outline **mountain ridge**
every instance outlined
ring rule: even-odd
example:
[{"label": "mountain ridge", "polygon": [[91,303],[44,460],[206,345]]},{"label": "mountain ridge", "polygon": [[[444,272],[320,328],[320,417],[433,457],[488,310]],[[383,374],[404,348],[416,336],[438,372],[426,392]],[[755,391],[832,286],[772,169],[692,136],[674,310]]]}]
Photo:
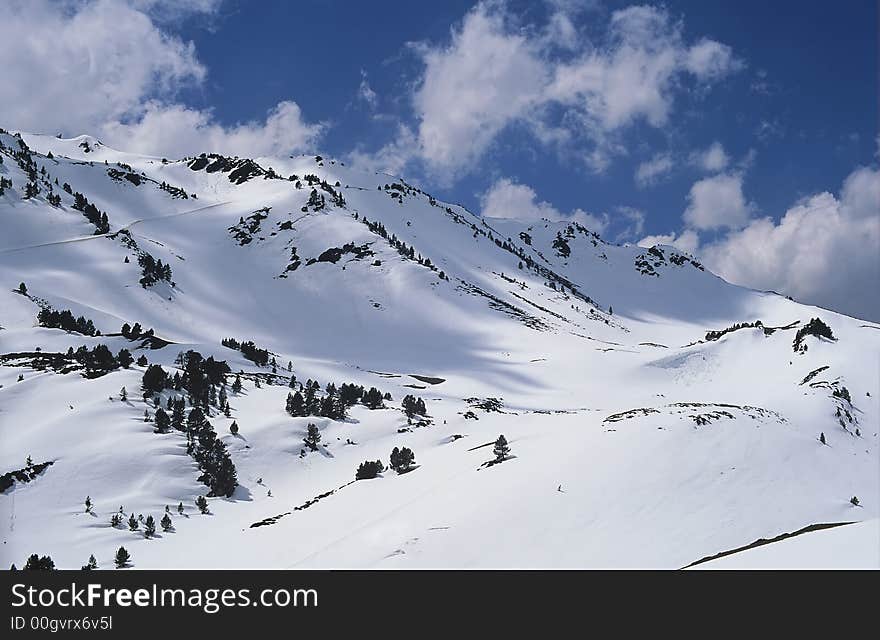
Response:
[{"label": "mountain ridge", "polygon": [[[48,553],[68,567],[94,554],[105,567],[119,544],[127,544],[135,566],[391,566],[684,566],[696,559],[810,524],[877,517],[877,366],[880,340],[871,323],[727,283],[679,249],[609,244],[577,222],[482,219],[398,178],[356,171],[324,156],[246,159],[207,154],[173,161],[112,150],[87,135],[69,139],[1,132],[0,175],[13,183],[0,196],[0,301],[0,427],[6,442],[0,472],[19,470],[26,456],[54,463],[30,483],[17,483],[1,497],[6,528],[3,561],[21,563],[32,552]],[[180,432],[155,434],[156,406],[188,393],[168,388],[141,400],[142,378],[151,364],[173,375],[187,370],[177,355],[188,350],[228,363],[227,390],[239,372],[243,391],[229,394],[230,416],[210,401],[204,411],[238,471],[238,487],[230,497],[209,497],[214,518],[203,517],[192,505],[208,490]],[[288,415],[285,406],[292,372],[298,381],[319,380],[323,398],[344,383],[391,393],[385,409],[370,409],[359,400],[336,417]],[[55,358],[60,367],[86,367],[63,374],[40,362],[100,343],[147,360],[84,379],[88,359]],[[157,516],[180,501],[186,506],[173,531],[150,539],[108,524],[117,507]],[[352,483],[357,466],[405,445],[416,453],[416,469]],[[100,337],[38,325],[41,307],[91,319]],[[277,365],[259,364],[220,342],[231,337],[267,350]],[[491,449],[471,448],[494,440],[505,433],[514,456],[488,468]],[[795,334],[816,316],[830,327],[832,338],[807,334],[798,352]],[[119,333],[123,323],[153,330],[159,341],[132,339]],[[408,395],[424,398],[426,415],[408,414],[400,401]],[[311,423],[323,437],[315,449],[303,442]],[[95,501],[94,518],[78,507],[87,494]],[[254,530],[250,525],[287,512],[291,514]]]}]

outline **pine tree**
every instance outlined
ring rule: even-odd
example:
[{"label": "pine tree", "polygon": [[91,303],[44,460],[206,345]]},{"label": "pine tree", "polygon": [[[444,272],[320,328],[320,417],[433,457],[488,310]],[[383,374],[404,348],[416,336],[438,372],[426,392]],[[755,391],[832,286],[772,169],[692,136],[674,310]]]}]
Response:
[{"label": "pine tree", "polygon": [[92,553],[89,558],[88,563],[82,567],[82,570],[94,570],[98,568],[98,565],[96,559]]},{"label": "pine tree", "polygon": [[234,435],[237,435],[239,431],[239,428],[236,421],[232,421],[234,422],[230,425],[229,431]]},{"label": "pine tree", "polygon": [[195,503],[200,512],[204,514],[208,513],[208,502],[204,496],[198,496]]},{"label": "pine tree", "polygon": [[239,375],[236,375],[235,379],[232,385],[232,389],[233,393],[238,394],[242,391],[242,383]]},{"label": "pine tree", "polygon": [[171,529],[172,525],[172,521],[167,511],[160,522],[163,532],[167,532]]},{"label": "pine tree", "polygon": [[121,523],[121,519],[118,513],[114,513],[111,517],[111,526],[115,528],[119,526]]},{"label": "pine tree", "polygon": [[134,360],[130,353],[128,349],[122,348],[118,353],[116,358],[122,368],[128,369]]},{"label": "pine tree", "polygon": [[145,367],[148,365],[148,360],[144,354],[141,354],[137,360],[136,362],[138,366]]},{"label": "pine tree", "polygon": [[166,433],[170,430],[171,424],[171,420],[166,412],[161,408],[157,408],[154,418],[157,432],[162,433]]},{"label": "pine tree", "polygon": [[178,431],[184,431],[184,401],[181,399],[174,402],[172,411],[171,424],[174,429]]},{"label": "pine tree", "polygon": [[318,442],[320,442],[321,438],[320,432],[315,424],[310,423],[307,427],[307,434],[304,440],[305,444],[313,451],[318,451]]},{"label": "pine tree", "polygon": [[179,502],[177,509],[177,511],[179,515],[183,515],[184,513],[184,507],[182,503],[183,502]]},{"label": "pine tree", "polygon": [[146,519],[145,523],[144,536],[146,538],[151,538],[155,535],[156,527],[154,519],[152,515],[149,515]]},{"label": "pine tree", "polygon": [[19,285],[18,290],[20,294],[26,295],[28,290],[24,282],[21,282]]},{"label": "pine tree", "polygon": [[29,455],[26,460],[26,466],[25,464],[26,469],[31,469],[34,465],[33,461],[31,456]]},{"label": "pine tree", "polygon": [[138,530],[139,526],[139,520],[135,517],[134,513],[131,513],[128,522],[129,527],[130,531],[134,531]]},{"label": "pine tree", "polygon": [[118,570],[127,566],[130,560],[130,554],[124,547],[120,546],[115,555],[115,565]]},{"label": "pine tree", "polygon": [[493,452],[496,457],[496,462],[502,462],[510,454],[510,448],[506,439],[502,433],[494,444]]},{"label": "pine tree", "polygon": [[306,409],[305,402],[301,393],[298,391],[293,394],[288,393],[288,397],[286,411],[292,416],[306,416]]},{"label": "pine tree", "polygon": [[826,444],[826,439],[823,431],[822,433],[821,431],[819,441],[820,439],[821,444]]}]

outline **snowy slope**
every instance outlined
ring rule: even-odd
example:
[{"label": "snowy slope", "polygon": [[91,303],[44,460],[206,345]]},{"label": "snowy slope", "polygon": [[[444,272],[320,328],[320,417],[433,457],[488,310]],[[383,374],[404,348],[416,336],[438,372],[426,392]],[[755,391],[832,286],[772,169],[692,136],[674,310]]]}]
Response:
[{"label": "snowy slope", "polygon": [[[633,567],[680,567],[706,556],[818,522],[865,520],[878,517],[878,413],[880,329],[874,324],[728,284],[677,250],[613,245],[571,223],[483,219],[390,176],[358,173],[329,158],[192,158],[173,161],[118,152],[87,136],[71,139],[0,133],[0,175],[13,181],[0,198],[0,474],[23,469],[26,459],[55,462],[29,482],[16,481],[2,494],[3,562],[21,564],[30,553],[50,554],[58,566],[78,568],[93,553],[105,569],[120,544],[131,552],[134,567]],[[210,515],[198,514],[193,499],[208,492],[181,432],[154,434],[140,389],[145,367],[137,364],[95,378],[38,368],[34,353],[59,353],[99,344],[130,351],[174,375],[178,353],[192,349],[245,373],[241,394],[230,393],[231,417],[213,408],[209,420],[233,457],[240,484],[231,498],[210,497]],[[287,415],[288,360],[297,379],[372,386],[392,395],[384,410],[353,406],[345,420]],[[171,504],[175,530],[150,539],[108,523],[121,504],[125,512],[159,517]],[[393,446],[412,448],[418,468],[352,483],[360,462],[387,458]],[[37,313],[46,305],[91,319],[103,336],[94,337],[38,326]],[[275,355],[279,378],[220,343],[227,336],[253,341]],[[171,266],[172,279],[141,287],[138,258],[146,254]],[[817,316],[831,327],[835,340],[806,336],[806,352],[793,350],[795,332]],[[407,393],[423,397],[430,420],[409,426],[400,403]],[[109,231],[99,229],[74,207],[77,191],[108,217]],[[138,322],[164,341],[151,344],[118,335],[122,324]],[[503,432],[513,457],[490,468],[491,444]],[[321,430],[320,450],[301,453],[308,423]],[[707,341],[706,333],[758,320],[762,322]],[[500,398],[500,412],[477,406],[485,398]],[[40,193],[24,198],[35,177]],[[90,515],[82,505],[87,494],[95,505]],[[877,563],[868,548],[863,563]]]}]

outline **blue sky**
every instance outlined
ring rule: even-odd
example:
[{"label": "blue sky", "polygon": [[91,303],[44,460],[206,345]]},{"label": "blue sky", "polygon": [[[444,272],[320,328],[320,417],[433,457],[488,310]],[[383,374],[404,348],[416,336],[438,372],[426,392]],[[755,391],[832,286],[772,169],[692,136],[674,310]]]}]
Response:
[{"label": "blue sky", "polygon": [[[877,4],[872,2],[671,2],[639,5],[613,0],[560,0],[418,3],[392,2],[194,0],[188,4],[165,0],[14,0],[0,37],[17,45],[0,54],[4,69],[18,69],[23,77],[0,89],[0,126],[72,134],[88,132],[119,148],[175,157],[210,150],[253,156],[318,151],[369,169],[388,169],[478,213],[529,219],[573,216],[617,242],[667,242],[701,256],[714,271],[739,284],[782,291],[803,299],[865,316],[880,317],[880,303],[854,300],[859,290],[880,284],[880,233],[875,222],[880,181],[877,170]],[[841,263],[841,252],[858,255]],[[838,276],[816,276],[835,268]]]},{"label": "blue sky", "polygon": [[[678,95],[668,128],[635,125],[624,135],[629,152],[598,175],[544,147],[514,125],[499,136],[498,143],[477,168],[451,185],[430,185],[435,191],[479,210],[479,197],[495,175],[514,176],[562,210],[610,211],[621,204],[646,210],[645,231],[663,234],[677,227],[690,185],[701,173],[683,166],[651,188],[634,188],[633,171],[658,151],[691,153],[719,141],[734,160],[755,153],[744,184],[747,195],[764,212],[778,215],[802,196],[839,186],[856,165],[872,163],[876,149],[877,86],[876,5],[870,1],[832,9],[827,2],[674,2],[664,5],[683,20],[686,38],[709,37],[729,45],[747,66],[701,96]],[[412,124],[418,121],[407,99],[424,66],[408,42],[423,42],[443,46],[474,2],[423,3],[416,15],[411,2],[363,3],[315,0],[295,3],[262,3],[258,11],[251,2],[225,2],[208,29],[202,19],[188,19],[179,33],[193,42],[210,71],[208,82],[187,97],[197,107],[213,107],[219,120],[229,123],[262,118],[270,107],[287,98],[297,101],[307,119],[332,122],[319,148],[342,157],[356,146],[375,151],[389,140],[391,120],[379,119],[356,94],[364,71],[377,100],[377,112]],[[607,2],[574,18],[586,31],[601,30],[612,10],[629,3]],[[510,9],[540,24],[550,8],[513,2]]]}]

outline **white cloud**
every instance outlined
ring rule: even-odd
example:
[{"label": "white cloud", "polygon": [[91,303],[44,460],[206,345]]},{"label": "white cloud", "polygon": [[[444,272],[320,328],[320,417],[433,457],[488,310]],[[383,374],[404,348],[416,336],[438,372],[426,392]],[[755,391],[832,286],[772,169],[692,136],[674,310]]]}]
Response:
[{"label": "white cloud", "polygon": [[667,153],[662,153],[656,155],[649,160],[641,163],[638,167],[634,176],[636,184],[640,187],[646,187],[655,184],[672,170],[674,163],[671,155]]},{"label": "white cloud", "polygon": [[154,20],[161,22],[175,21],[193,15],[201,15],[212,14],[216,12],[224,0],[187,0],[183,2],[179,0],[128,0],[129,4],[135,8],[151,15]]},{"label": "white cloud", "polygon": [[756,219],[740,231],[730,233],[726,238],[703,249],[703,257],[707,266],[729,281],[759,289],[770,289],[792,296],[801,301],[827,307],[866,319],[880,320],[880,298],[876,293],[880,288],[880,170],[861,167],[847,177],[838,196],[825,192],[806,198],[788,210],[777,224],[770,218]]},{"label": "white cloud", "polygon": [[211,110],[196,110],[174,103],[175,93],[181,88],[201,84],[208,73],[197,57],[194,45],[170,34],[158,26],[152,16],[161,15],[168,20],[195,13],[212,13],[220,4],[215,0],[199,0],[186,6],[166,0],[71,0],[60,4],[42,0],[15,0],[4,9],[0,27],[0,66],[3,70],[3,81],[0,85],[0,124],[7,128],[32,132],[97,135],[107,143],[123,149],[171,156],[216,150],[239,155],[255,155],[300,150],[322,132],[323,125],[306,123],[294,101],[279,102],[262,123],[253,122],[225,127],[217,122]]},{"label": "white cloud", "polygon": [[441,172],[454,173],[461,168],[468,167],[481,156],[499,131],[515,119],[523,116],[537,101],[544,82],[545,71],[532,45],[525,36],[507,33],[502,14],[490,12],[485,5],[480,5],[466,16],[460,29],[454,32],[450,46],[436,49],[426,48],[421,52],[426,71],[413,99],[419,118],[418,138],[421,154],[430,167]]},{"label": "white cloud", "polygon": [[504,129],[514,123],[524,124],[541,143],[564,146],[579,141],[587,144],[581,155],[587,167],[603,172],[613,157],[627,151],[618,138],[621,131],[640,120],[659,128],[666,124],[683,81],[688,77],[706,85],[741,67],[728,46],[704,38],[691,47],[685,42],[681,24],[674,22],[665,10],[642,5],[613,12],[605,34],[595,42],[588,42],[577,32],[565,10],[558,9],[541,29],[514,29],[515,19],[508,14],[504,2],[482,2],[469,12],[447,46],[435,47],[423,44],[415,46],[426,68],[412,100],[418,123],[418,149],[412,155],[421,159],[431,171],[452,176],[472,168]]},{"label": "white cloud", "polygon": [[684,221],[691,227],[702,230],[725,228],[735,229],[743,227],[747,224],[754,206],[746,200],[742,190],[743,179],[741,174],[720,174],[697,181],[692,187],[688,196],[689,204],[683,216]]},{"label": "white cloud", "polygon": [[515,183],[505,177],[496,181],[481,198],[482,216],[492,218],[506,218],[520,220],[526,222],[536,222],[543,219],[554,221],[571,220],[579,223],[597,233],[603,233],[609,225],[609,214],[593,215],[579,208],[565,214],[547,202],[538,201],[536,192],[529,186]]},{"label": "white cloud", "polygon": [[675,233],[647,236],[638,242],[638,246],[646,248],[660,244],[673,246],[678,249],[692,254],[696,254],[699,248],[699,236],[694,230],[685,230],[680,234],[676,235]]},{"label": "white cloud", "polygon": [[361,69],[361,81],[358,90],[357,97],[368,105],[372,110],[376,107],[378,98],[377,94],[370,86],[366,72]]},{"label": "white cloud", "polygon": [[729,165],[730,159],[723,146],[720,142],[715,141],[704,151],[695,153],[691,155],[691,163],[706,171],[711,172],[716,172],[724,170]]},{"label": "white cloud", "polygon": [[100,124],[136,112],[146,96],[168,95],[183,83],[200,83],[207,72],[197,59],[193,45],[159,31],[148,16],[121,2],[104,0],[75,5],[71,12],[44,0],[15,1],[4,8],[0,28],[0,66],[3,70],[3,81],[0,85],[0,120],[8,127],[39,132],[94,133]]},{"label": "white cloud", "polygon": [[732,71],[739,70],[744,64],[733,56],[732,49],[728,46],[709,39],[704,39],[688,49],[685,61],[686,68],[701,80],[707,80],[719,78]]},{"label": "white cloud", "polygon": [[200,152],[213,152],[231,155],[261,156],[266,155],[282,155],[295,151],[309,149],[323,130],[322,124],[308,124],[303,121],[300,109],[295,102],[285,100],[270,110],[264,121],[243,123],[227,127],[217,124],[209,111],[191,109],[178,105],[167,106],[157,103],[149,103],[138,121],[127,124],[116,122],[105,123],[102,128],[102,139],[111,146],[138,153],[179,157]]},{"label": "white cloud", "polygon": [[357,149],[349,153],[346,159],[348,165],[362,171],[388,173],[392,175],[401,175],[407,164],[411,161],[417,145],[417,138],[414,132],[404,125],[398,125],[396,137],[375,152],[368,152],[361,149]]}]

